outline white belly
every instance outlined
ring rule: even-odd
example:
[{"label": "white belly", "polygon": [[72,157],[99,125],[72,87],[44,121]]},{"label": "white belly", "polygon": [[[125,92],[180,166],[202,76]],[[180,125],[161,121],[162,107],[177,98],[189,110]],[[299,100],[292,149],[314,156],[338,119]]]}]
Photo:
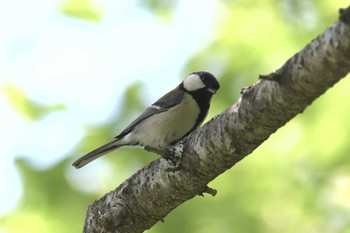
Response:
[{"label": "white belly", "polygon": [[186,93],[184,96],[183,103],[169,110],[152,116],[146,119],[142,122],[131,132],[122,139],[123,143],[132,144],[137,144],[141,146],[149,146],[159,148],[164,148],[170,146],[172,142],[179,140],[191,130],[195,124],[200,111],[198,106],[196,102],[192,97],[192,96]]}]

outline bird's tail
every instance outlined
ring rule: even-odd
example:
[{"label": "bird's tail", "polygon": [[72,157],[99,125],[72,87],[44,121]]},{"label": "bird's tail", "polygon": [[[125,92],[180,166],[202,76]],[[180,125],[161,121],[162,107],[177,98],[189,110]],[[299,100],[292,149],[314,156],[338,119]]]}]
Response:
[{"label": "bird's tail", "polygon": [[73,166],[78,169],[84,166],[94,160],[111,151],[123,146],[123,145],[118,144],[118,142],[116,141],[112,141],[94,150],[83,156],[74,162],[72,165]]}]

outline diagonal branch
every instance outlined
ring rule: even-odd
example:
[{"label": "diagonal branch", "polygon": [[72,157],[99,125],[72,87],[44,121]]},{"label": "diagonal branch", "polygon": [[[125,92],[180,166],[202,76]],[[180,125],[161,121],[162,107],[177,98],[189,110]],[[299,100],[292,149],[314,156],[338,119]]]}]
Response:
[{"label": "diagonal branch", "polygon": [[101,199],[93,203],[88,209],[84,232],[142,232],[164,218],[170,211],[189,199],[204,192],[208,192],[215,195],[215,191],[206,186],[209,182],[242,159],[253,151],[274,132],[303,110],[350,71],[350,7],[340,11],[340,20],[311,42],[303,49],[292,57],[277,71],[268,75],[260,76],[260,80],[251,86],[243,89],[241,98],[228,109],[194,132],[176,147],[179,151],[167,152],[178,156],[177,161],[161,158],[151,163],[135,174],[114,190],[107,194]]}]

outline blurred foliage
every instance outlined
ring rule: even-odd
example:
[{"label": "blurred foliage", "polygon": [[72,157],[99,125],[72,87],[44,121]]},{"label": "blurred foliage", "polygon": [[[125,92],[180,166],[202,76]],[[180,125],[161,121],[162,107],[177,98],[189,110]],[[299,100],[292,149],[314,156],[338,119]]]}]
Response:
[{"label": "blurred foliage", "polygon": [[97,5],[93,3],[95,1],[91,0],[61,0],[61,11],[69,16],[82,19],[84,20],[95,21],[97,22],[101,20],[102,16],[102,8],[98,7]]},{"label": "blurred foliage", "polygon": [[67,167],[69,164],[67,158],[52,168],[44,170],[37,170],[28,165],[27,161],[20,159],[15,161],[21,173],[23,183],[24,195],[18,209],[14,211],[11,215],[4,218],[0,221],[5,222],[8,232],[25,232],[32,233],[43,232],[80,232],[83,226],[84,219],[84,215],[81,214],[81,210],[86,209],[87,205],[98,197],[95,195],[86,195],[74,189],[69,184],[64,174]]},{"label": "blurred foliage", "polygon": [[7,95],[9,101],[16,111],[28,119],[33,120],[38,120],[42,117],[49,113],[51,113],[57,111],[64,110],[65,106],[61,104],[59,104],[48,106],[37,103],[28,98],[23,91],[16,87],[12,85],[8,85],[6,86],[5,87],[5,92]]},{"label": "blurred foliage", "polygon": [[149,10],[153,15],[166,22],[171,20],[172,16],[172,14],[178,3],[178,1],[176,0],[138,0],[138,1],[140,5],[141,6]]},{"label": "blurred foliage", "polygon": [[[156,224],[149,232],[193,232],[209,233],[216,232],[288,232],[301,232],[344,233],[350,231],[350,162],[348,136],[350,132],[350,107],[343,101],[349,98],[350,80],[348,78],[341,81],[314,103],[305,111],[275,133],[252,154],[213,181],[210,186],[218,190],[218,195],[214,198],[210,196],[194,198],[174,210],[165,218],[165,222]],[[228,107],[238,98],[240,88],[251,84],[256,81],[259,74],[269,73],[280,67],[285,61],[336,20],[338,8],[346,6],[334,1],[286,0],[252,1],[252,0],[223,1],[220,17],[212,42],[192,57],[184,69],[184,74],[204,67],[219,76],[222,87],[213,100],[210,117]],[[138,169],[158,157],[154,155],[137,149],[130,148],[118,150],[118,156],[109,155],[95,162],[95,167],[102,163],[105,179],[101,179],[100,189],[91,192],[85,191],[86,186],[93,186],[88,178],[83,177],[90,172],[73,171],[81,177],[75,179],[70,167],[71,158],[77,158],[77,154],[83,154],[107,141],[143,109],[140,84],[135,84],[126,91],[121,112],[117,116],[116,111],[106,122],[86,127],[86,135],[76,149],[62,162],[47,170],[38,170],[32,167],[24,160],[18,160],[17,164],[23,178],[23,197],[16,210],[8,216],[0,219],[8,232],[46,232],[81,232],[84,221],[87,206],[122,182]],[[11,87],[9,91],[13,105],[22,113],[36,119],[48,108],[32,104],[17,88]],[[171,12],[175,5],[169,1],[151,0],[141,2],[153,12]],[[88,15],[95,10],[82,7],[88,1],[65,1],[78,7],[76,12]]]}]

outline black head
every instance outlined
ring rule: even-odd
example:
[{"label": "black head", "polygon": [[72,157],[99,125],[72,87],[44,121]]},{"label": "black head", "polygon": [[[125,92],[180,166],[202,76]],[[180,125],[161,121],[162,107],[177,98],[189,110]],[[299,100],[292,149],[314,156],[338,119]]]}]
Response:
[{"label": "black head", "polygon": [[220,86],[214,75],[208,72],[201,71],[199,72],[194,72],[189,75],[183,82],[183,88],[188,92],[195,92],[201,90],[201,91],[205,90],[210,93],[215,95],[216,91],[220,88]]},{"label": "black head", "polygon": [[210,106],[210,102],[212,97],[220,87],[219,83],[216,79],[211,73],[202,71],[198,72],[194,72],[189,75],[180,85],[183,90],[193,97],[193,98],[197,103],[200,110],[196,123],[191,131],[198,127],[202,123],[206,116],[208,112]]}]

